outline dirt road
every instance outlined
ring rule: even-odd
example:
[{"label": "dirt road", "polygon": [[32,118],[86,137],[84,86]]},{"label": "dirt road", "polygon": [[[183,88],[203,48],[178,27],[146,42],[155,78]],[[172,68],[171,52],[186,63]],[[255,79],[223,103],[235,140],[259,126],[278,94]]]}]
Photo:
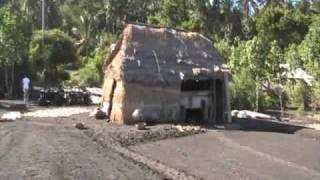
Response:
[{"label": "dirt road", "polygon": [[210,130],[205,134],[197,135],[190,137],[186,137],[155,142],[141,145],[131,146],[131,149],[148,157],[152,157],[174,168],[179,169],[201,178],[206,179],[232,179],[236,180],[241,179],[261,179],[265,180],[274,179],[289,179],[293,180],[308,179],[316,180],[320,179],[320,145],[319,141],[292,134],[270,132],[240,131],[224,131]]},{"label": "dirt road", "polygon": [[[59,109],[35,111],[25,116],[23,120],[18,120],[14,122],[0,123],[0,180],[34,179],[67,180],[124,179],[161,179],[165,176],[174,179],[187,179],[183,177],[206,179],[298,179],[320,179],[320,137],[318,132],[306,130],[302,127],[277,125],[273,122],[246,122],[241,124],[240,129],[218,129],[208,127],[206,133],[181,138],[165,137],[166,133],[171,132],[169,126],[162,125],[150,127],[150,131],[136,132],[134,127],[109,125],[105,122],[95,120],[86,113],[78,108],[74,108],[63,111]],[[83,132],[74,128],[75,122],[84,122],[90,129]],[[118,147],[113,143],[125,145],[119,149],[109,147]],[[140,141],[139,137],[144,138],[149,141]],[[162,132],[163,138],[157,138]]]},{"label": "dirt road", "polygon": [[119,155],[101,147],[93,142],[84,134],[70,125],[63,124],[56,118],[49,118],[45,120],[21,120],[10,123],[4,123],[0,124],[0,180],[35,179],[50,179],[54,180],[69,179],[85,180],[106,179],[162,179],[158,175],[144,168],[130,162],[124,159]]}]

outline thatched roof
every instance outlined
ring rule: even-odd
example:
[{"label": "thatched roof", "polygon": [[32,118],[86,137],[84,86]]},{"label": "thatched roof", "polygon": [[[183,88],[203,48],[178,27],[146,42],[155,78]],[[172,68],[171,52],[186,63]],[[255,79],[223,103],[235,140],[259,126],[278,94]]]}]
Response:
[{"label": "thatched roof", "polygon": [[225,67],[223,58],[219,54],[209,39],[199,33],[179,31],[174,29],[154,27],[137,24],[127,24],[115,49],[110,57],[106,61],[107,63],[105,69],[106,76],[111,76],[116,79],[122,80],[126,82],[133,82],[149,84],[169,83],[174,82],[181,81],[182,78],[198,78],[222,74],[221,73]]}]

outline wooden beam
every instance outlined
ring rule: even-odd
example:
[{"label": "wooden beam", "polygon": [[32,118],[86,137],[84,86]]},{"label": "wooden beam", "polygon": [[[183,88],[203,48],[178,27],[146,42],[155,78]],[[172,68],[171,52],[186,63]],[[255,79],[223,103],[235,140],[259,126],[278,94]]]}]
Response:
[{"label": "wooden beam", "polygon": [[226,95],[225,102],[226,107],[225,111],[227,116],[227,121],[228,123],[232,123],[231,112],[230,96],[229,81],[229,74],[225,72],[224,75],[225,92],[225,97]]},{"label": "wooden beam", "polygon": [[217,95],[216,91],[217,93],[216,84],[216,79],[214,79],[213,86],[213,92],[214,90],[213,95],[213,119],[216,124],[217,121],[217,98],[216,93]]}]

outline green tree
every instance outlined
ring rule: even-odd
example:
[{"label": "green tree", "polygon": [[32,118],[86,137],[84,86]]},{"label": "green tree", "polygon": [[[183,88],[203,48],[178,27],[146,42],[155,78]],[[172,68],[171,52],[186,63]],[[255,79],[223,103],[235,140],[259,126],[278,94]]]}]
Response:
[{"label": "green tree", "polygon": [[168,26],[169,27],[182,28],[183,24],[190,20],[190,17],[192,13],[191,6],[191,1],[189,0],[164,0],[163,8],[162,9],[157,16],[157,20],[160,25]]},{"label": "green tree", "polygon": [[301,60],[305,69],[310,73],[318,80],[320,79],[320,28],[320,18],[316,17],[313,21],[313,22],[308,33],[305,37],[305,38],[299,47],[299,57]]},{"label": "green tree", "polygon": [[278,6],[270,6],[263,11],[257,18],[257,30],[259,33],[259,35],[264,37],[270,42],[274,40],[279,42],[280,47],[284,48],[288,47],[289,44],[294,43],[298,44],[302,41],[304,37],[308,32],[308,27],[311,21],[309,15],[295,10],[291,10],[287,8],[283,8]]},{"label": "green tree", "polygon": [[101,86],[103,79],[104,75],[102,70],[103,62],[105,59],[107,53],[108,55],[108,51],[104,48],[97,48],[93,57],[90,57],[88,62],[81,68],[77,71],[72,74],[71,79],[71,80],[67,82],[69,85],[88,86]]},{"label": "green tree", "polygon": [[255,104],[251,102],[255,102],[256,97],[255,94],[256,85],[255,80],[249,72],[244,69],[241,70],[234,74],[232,80],[230,84],[231,98],[231,105],[232,109],[243,110],[254,110],[255,108]]},{"label": "green tree", "polygon": [[238,42],[238,46],[233,48],[232,47],[232,52],[230,57],[229,64],[234,73],[241,73],[245,67],[247,74],[256,82],[255,89],[256,87],[255,95],[256,99],[255,100],[255,108],[258,112],[259,108],[261,91],[261,84],[263,81],[265,73],[264,71],[265,69],[265,62],[267,55],[267,51],[265,42],[260,38],[254,38],[252,40],[245,42]]},{"label": "green tree", "polygon": [[284,100],[283,95],[284,97],[285,89],[283,88],[284,83],[282,81],[284,77],[283,76],[283,75],[285,71],[281,66],[284,62],[284,54],[277,41],[274,41],[269,44],[270,49],[267,58],[267,69],[266,74],[268,85],[270,84],[274,86],[273,88],[270,88],[270,86],[264,88],[267,90],[273,95],[277,96],[279,100],[279,105],[281,109],[281,117],[285,116],[284,115]]},{"label": "green tree", "polygon": [[9,97],[13,98],[13,94],[16,76],[15,69],[16,65],[20,64],[22,60],[26,55],[27,50],[28,46],[28,32],[24,31],[27,27],[23,18],[18,14],[14,11],[12,11],[12,7],[10,4],[0,8],[0,66],[4,68],[5,84],[5,88],[7,89]]},{"label": "green tree", "polygon": [[35,69],[34,69],[42,79],[44,81],[54,83],[58,83],[62,81],[68,79],[68,75],[65,71],[66,67],[71,64],[77,63],[78,59],[76,53],[76,49],[73,40],[67,35],[61,31],[57,29],[53,29],[45,32],[43,35],[41,31],[35,31],[30,47],[30,59]]},{"label": "green tree", "polygon": [[63,25],[63,29],[73,35],[74,38],[77,39],[78,53],[81,56],[88,57],[93,50],[99,41],[100,36],[99,35],[103,33],[105,29],[102,24],[105,25],[107,16],[105,12],[107,11],[107,6],[104,0],[82,1],[77,1],[65,0],[60,7],[60,13],[64,20]]},{"label": "green tree", "polygon": [[295,44],[291,44],[285,51],[285,59],[287,63],[291,66],[290,69],[295,69],[301,67],[303,67],[303,63],[300,56],[299,51],[299,47],[300,49],[299,45]]}]

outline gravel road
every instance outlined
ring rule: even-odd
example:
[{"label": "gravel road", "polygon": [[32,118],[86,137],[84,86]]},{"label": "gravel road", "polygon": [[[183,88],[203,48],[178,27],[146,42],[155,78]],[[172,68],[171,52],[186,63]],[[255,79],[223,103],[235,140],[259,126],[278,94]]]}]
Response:
[{"label": "gravel road", "polygon": [[0,123],[0,180],[35,179],[50,179],[54,180],[69,179],[86,180],[105,179],[162,179],[160,176],[141,166],[130,162],[119,155],[104,148],[98,145],[81,132],[70,125],[64,123],[57,118],[48,118],[44,119],[33,119],[21,120],[10,123]]}]

